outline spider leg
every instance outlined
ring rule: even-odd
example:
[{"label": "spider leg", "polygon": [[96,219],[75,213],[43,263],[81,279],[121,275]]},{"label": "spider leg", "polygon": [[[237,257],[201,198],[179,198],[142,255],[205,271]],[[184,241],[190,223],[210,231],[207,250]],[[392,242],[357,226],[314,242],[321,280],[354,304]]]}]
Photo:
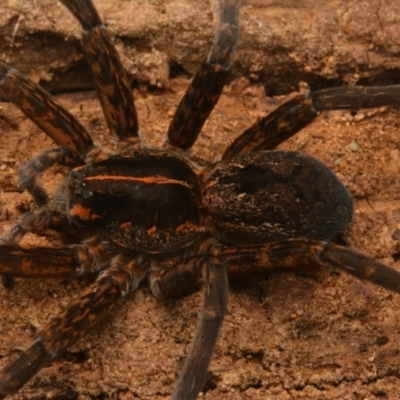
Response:
[{"label": "spider leg", "polygon": [[19,170],[19,181],[22,188],[27,190],[32,196],[37,205],[41,206],[46,204],[48,201],[48,195],[39,184],[40,176],[42,173],[54,165],[60,165],[67,166],[72,168],[84,164],[83,159],[76,153],[65,147],[59,147],[41,152],[38,156],[22,165]]},{"label": "spider leg", "polygon": [[232,246],[225,246],[221,252],[221,256],[227,263],[229,277],[246,281],[251,276],[260,276],[273,273],[279,273],[291,270],[306,270],[312,268],[338,268],[361,279],[369,281],[392,291],[400,293],[400,272],[390,267],[352,249],[337,245],[331,242],[306,239],[292,239],[287,241],[270,243],[265,245],[236,247]]},{"label": "spider leg", "polygon": [[199,256],[193,258],[186,263],[177,264],[171,269],[158,271],[150,277],[152,290],[157,296],[176,297],[198,290],[200,278],[203,284],[203,302],[196,334],[181,370],[177,384],[171,398],[173,400],[195,400],[202,389],[206,379],[208,368],[223,320],[227,310],[229,294],[229,287],[226,266],[217,257]]},{"label": "spider leg", "polygon": [[[20,241],[28,232],[41,233],[48,229],[55,231],[57,231],[75,238],[84,237],[83,232],[74,224],[70,218],[59,212],[46,209],[37,214],[33,213],[27,213],[23,215],[19,222],[6,231],[0,239],[0,243],[11,246],[16,246]],[[3,286],[7,288],[12,288],[13,284],[13,277],[8,275],[0,275]],[[0,248],[4,251],[4,246]]]},{"label": "spider leg", "polygon": [[226,150],[222,159],[227,159],[243,153],[264,150],[271,150],[295,134],[311,122],[324,110],[356,110],[364,108],[373,108],[387,105],[400,106],[400,85],[379,87],[363,87],[359,86],[325,89],[302,94],[284,103],[275,110],[257,122],[236,138]]},{"label": "spider leg", "polygon": [[78,300],[71,304],[67,310],[51,321],[49,325],[40,332],[30,348],[9,364],[0,372],[0,399],[17,391],[43,367],[47,365],[90,331],[113,309],[120,298],[135,290],[146,273],[147,269],[145,265],[121,255],[111,260],[109,267],[100,274],[98,279],[86,293]]},{"label": "spider leg", "polygon": [[211,51],[206,62],[203,63],[193,79],[178,107],[171,122],[168,132],[168,143],[181,149],[188,149],[193,145],[199,134],[201,129],[218,100],[222,92],[229,71],[239,38],[239,28],[240,0],[219,0],[219,19]]},{"label": "spider leg", "polygon": [[18,71],[0,61],[0,93],[19,108],[41,129],[61,147],[45,151],[20,167],[19,174],[21,187],[29,191],[38,205],[43,205],[47,203],[49,197],[39,183],[40,175],[52,166],[57,164],[71,167],[75,167],[83,164],[83,158],[93,146],[92,139],[81,124],[66,110],[56,103],[52,96],[40,87],[25,77]]},{"label": "spider leg", "polygon": [[107,29],[103,24],[99,15],[91,0],[60,0],[76,18],[81,24],[84,30],[82,40],[83,50],[88,61],[95,81],[98,94],[107,122],[110,132],[115,135],[120,139],[124,139],[132,137],[138,138],[138,121],[133,96],[125,70],[121,62],[118,54]]},{"label": "spider leg", "polygon": [[13,245],[4,245],[0,247],[0,273],[9,277],[21,277],[38,279],[41,278],[74,278],[100,272],[107,268],[111,262],[119,253],[124,254],[124,250],[113,243],[107,242],[101,237],[95,237],[80,244],[62,248],[44,247],[28,248],[24,248]]},{"label": "spider leg", "polygon": [[69,248],[63,248],[57,249],[44,247],[34,248],[24,248],[7,245],[0,247],[0,273],[9,277],[47,278],[52,278],[61,279],[70,277],[75,275],[80,265],[77,251],[73,247]]},{"label": "spider leg", "polygon": [[92,139],[82,125],[66,110],[57,103],[50,94],[32,81],[25,77],[17,70],[0,61],[0,91],[2,95],[17,106],[31,120],[52,139],[58,144],[68,148],[80,155],[86,155],[93,145]]},{"label": "spider leg", "polygon": [[37,213],[27,212],[21,217],[20,221],[7,230],[0,239],[3,242],[10,245],[17,245],[25,235],[29,232],[37,234],[41,234],[48,229],[73,237],[77,242],[81,240],[77,238],[83,238],[91,234],[85,231],[85,229],[78,227],[71,218],[60,212],[53,210],[45,209]]}]

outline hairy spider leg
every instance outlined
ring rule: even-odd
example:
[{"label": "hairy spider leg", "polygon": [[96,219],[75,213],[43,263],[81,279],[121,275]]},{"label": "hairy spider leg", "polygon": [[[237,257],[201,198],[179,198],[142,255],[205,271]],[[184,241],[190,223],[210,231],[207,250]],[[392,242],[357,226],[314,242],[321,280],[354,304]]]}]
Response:
[{"label": "hairy spider leg", "polygon": [[228,147],[223,155],[222,159],[228,159],[240,154],[254,151],[271,150],[295,134],[315,119],[323,110],[355,110],[385,106],[400,106],[400,85],[378,87],[346,86],[319,90],[299,95],[284,103],[272,112],[259,120],[234,140]]},{"label": "hairy spider leg", "polygon": [[61,147],[42,152],[37,157],[21,167],[19,174],[21,187],[29,191],[38,205],[45,205],[49,198],[39,182],[40,175],[47,169],[56,164],[72,167],[84,164],[83,159],[93,146],[93,141],[83,126],[74,118],[72,114],[59,105],[50,94],[16,70],[0,61],[0,91],[8,100],[14,104],[45,133]]},{"label": "hairy spider leg", "polygon": [[24,76],[21,72],[0,61],[0,93],[7,99],[14,104],[45,133],[59,145],[70,149],[76,153],[82,156],[86,155],[93,146],[92,139],[83,126],[74,118],[72,114],[59,105],[50,94],[38,85]]},{"label": "hairy spider leg", "polygon": [[200,67],[187,90],[178,107],[171,122],[168,132],[168,143],[175,147],[182,149],[188,149],[194,144],[204,124],[218,100],[221,94],[232,63],[233,58],[239,39],[240,0],[218,0],[218,23],[210,53],[207,59]]},{"label": "hairy spider leg", "polygon": [[0,239],[5,244],[16,246],[28,232],[38,234],[42,234],[45,230],[49,229],[74,238],[76,242],[81,242],[84,238],[89,237],[92,232],[87,232],[87,230],[80,227],[69,217],[56,210],[44,209],[38,213],[28,212],[23,215],[18,222],[6,231]]},{"label": "hairy spider leg", "polygon": [[182,262],[180,261],[171,265],[170,262],[160,263],[160,268],[150,272],[149,279],[152,292],[157,298],[175,298],[182,297],[195,292],[203,288],[203,300],[201,309],[199,313],[199,320],[195,337],[191,343],[191,347],[181,369],[171,400],[195,400],[204,386],[206,380],[208,369],[224,318],[227,311],[229,296],[229,286],[226,262],[217,255],[220,246],[212,240],[211,242],[214,247],[214,251],[210,252],[209,243],[203,244],[204,253],[195,256]]},{"label": "hairy spider leg", "polygon": [[120,140],[135,137],[138,139],[138,120],[133,95],[126,72],[121,62],[120,58],[107,29],[104,25],[98,13],[91,0],[60,0],[64,5],[75,17],[81,24],[84,31],[82,38],[82,45],[83,51],[89,63],[94,79],[97,91],[110,132],[119,138]]},{"label": "hairy spider leg", "polygon": [[230,278],[246,281],[253,276],[264,276],[274,273],[283,273],[296,270],[306,271],[311,268],[338,268],[362,280],[368,281],[397,293],[400,293],[400,272],[380,262],[353,249],[338,245],[328,241],[313,240],[305,238],[298,238],[280,242],[274,242],[257,246],[224,246],[220,256],[226,261]]},{"label": "hairy spider leg", "polygon": [[[65,235],[72,237],[86,237],[87,233],[77,227],[70,218],[59,212],[53,210],[45,209],[37,214],[30,212],[24,214],[19,221],[5,232],[0,238],[0,246],[9,245],[16,246],[28,232],[36,233],[40,233],[48,229],[60,232]],[[20,180],[23,176],[31,179],[26,179],[26,186],[22,185],[23,187],[27,187],[38,204],[43,205],[47,202],[48,197],[45,191],[38,185],[34,186],[37,182],[39,174],[52,165],[56,163],[66,165],[74,165],[75,153],[64,147],[44,151],[37,157],[22,166],[20,172]],[[0,275],[0,279],[3,286],[9,289],[13,287],[14,280],[12,275]],[[71,162],[67,163],[68,159]]]},{"label": "hairy spider leg", "polygon": [[229,295],[229,290],[228,277],[225,263],[217,258],[209,258],[200,261],[199,263],[203,273],[203,301],[200,313],[200,318],[195,337],[191,343],[191,347],[181,369],[171,400],[193,400],[197,399],[198,394],[203,388],[206,380],[208,368],[210,363],[223,321],[227,311]]},{"label": "hairy spider leg", "polygon": [[61,165],[72,168],[84,164],[84,160],[76,153],[67,147],[58,147],[41,152],[39,155],[20,166],[18,173],[19,175],[19,180],[21,187],[27,190],[32,196],[37,205],[42,206],[46,204],[49,200],[49,196],[39,183],[41,174],[50,168],[55,165]]},{"label": "hairy spider leg", "polygon": [[0,273],[8,273],[14,276],[22,276],[34,278],[59,278],[72,277],[94,272],[96,253],[110,254],[106,263],[103,259],[102,271],[96,281],[82,297],[70,305],[67,310],[52,320],[37,336],[31,347],[21,354],[0,372],[0,400],[16,392],[32,377],[95,327],[116,305],[118,300],[135,290],[147,272],[147,264],[142,264],[136,259],[124,254],[113,255],[108,247],[112,244],[99,243],[94,252],[91,246],[81,245],[61,249],[47,248],[26,249],[16,248],[12,246],[3,246],[0,255]]},{"label": "hairy spider leg", "polygon": [[76,249],[68,247],[60,249],[48,248],[24,248],[6,245],[1,247],[0,258],[0,270],[2,274],[15,277],[25,277],[38,279],[43,278],[47,278],[62,279],[74,276],[79,265],[79,261]]}]

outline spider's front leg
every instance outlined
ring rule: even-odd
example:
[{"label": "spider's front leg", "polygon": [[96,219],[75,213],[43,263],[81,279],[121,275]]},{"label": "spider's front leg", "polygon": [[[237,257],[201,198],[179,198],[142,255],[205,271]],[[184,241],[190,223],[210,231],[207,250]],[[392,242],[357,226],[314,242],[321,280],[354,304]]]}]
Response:
[{"label": "spider's front leg", "polygon": [[126,73],[116,49],[108,32],[91,0],[60,0],[76,18],[80,23],[85,31],[82,38],[83,50],[91,68],[99,97],[107,122],[110,132],[115,135],[120,139],[124,139],[132,137],[138,137],[138,120],[132,92],[128,80]]},{"label": "spider's front leg", "polygon": [[[74,223],[72,220],[60,212],[45,209],[38,213],[27,213],[23,215],[19,221],[5,232],[0,239],[1,248],[0,249],[0,259],[7,260],[9,250],[15,249],[15,253],[24,253],[23,249],[16,247],[25,235],[29,232],[41,234],[47,229],[59,232],[64,235],[75,238],[76,241],[79,238],[83,239],[88,235]],[[8,288],[12,288],[13,284],[13,275],[12,268],[19,269],[21,261],[13,256],[8,259],[9,263],[3,265],[2,269],[6,268],[5,275],[1,275],[1,281],[4,287]],[[60,259],[62,269],[66,266],[65,259]],[[46,274],[40,266],[38,269],[39,274]],[[26,270],[29,276],[33,277],[31,270]],[[35,253],[35,249],[31,249],[33,256]],[[48,264],[54,266],[56,260],[53,260],[53,264]],[[29,264],[29,255],[26,256]]]},{"label": "spider's front leg", "polygon": [[40,175],[54,165],[62,165],[72,168],[84,164],[84,158],[93,147],[93,142],[86,130],[69,111],[65,110],[51,95],[38,85],[26,77],[19,71],[0,61],[0,93],[11,102],[15,104],[21,111],[56,143],[59,147],[41,152],[38,156],[22,165],[19,171],[19,178],[21,187],[28,190],[38,205],[42,206],[48,202],[48,195],[40,184]]},{"label": "spider's front leg", "polygon": [[11,102],[15,104],[20,110],[52,139],[58,144],[71,150],[80,155],[86,155],[93,145],[92,139],[82,125],[74,118],[72,114],[59,105],[52,96],[38,85],[24,76],[21,72],[0,61],[0,93]]},{"label": "spider's front leg", "polygon": [[221,94],[228,75],[239,39],[239,30],[240,0],[218,0],[219,16],[217,28],[214,37],[214,41],[208,59],[200,67],[180,103],[171,122],[168,132],[168,142],[173,146],[182,149],[188,149],[194,144],[204,124],[217,102]]}]

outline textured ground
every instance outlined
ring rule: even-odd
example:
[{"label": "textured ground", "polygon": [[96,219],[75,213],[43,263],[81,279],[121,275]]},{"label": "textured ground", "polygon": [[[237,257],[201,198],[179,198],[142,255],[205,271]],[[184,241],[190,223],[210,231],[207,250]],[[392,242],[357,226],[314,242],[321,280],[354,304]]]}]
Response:
[{"label": "textured ground", "polygon": [[[203,399],[244,399],[400,399],[400,354],[399,350],[400,296],[335,271],[326,271],[312,276],[284,275],[249,282],[245,287],[233,288],[229,311],[216,349]],[[395,35],[399,31],[400,7],[397,1],[305,1],[285,0],[278,1],[252,0],[244,2],[242,38],[230,83],[192,151],[194,159],[203,163],[213,162],[230,141],[258,118],[272,110],[293,92],[308,86],[314,89],[345,84],[400,84],[400,37]],[[162,304],[144,288],[129,299],[98,329],[37,376],[14,399],[168,399],[195,329],[201,295]],[[396,109],[384,108],[360,112],[353,116],[347,112],[326,112],[314,123],[283,146],[314,155],[335,170],[354,196],[356,203],[355,221],[343,235],[345,243],[400,270],[400,119]],[[99,1],[95,3],[115,37],[125,65],[133,79],[142,134],[151,144],[159,144],[191,74],[207,52],[212,30],[212,15],[208,1]],[[63,7],[49,0],[26,1],[16,0],[0,6],[0,58],[14,65],[57,94],[58,99],[78,117],[97,141],[111,146],[104,121],[82,59],[77,51],[80,29]],[[53,315],[62,310],[85,288],[85,282],[59,282],[18,280],[13,291],[0,290],[0,365],[5,364],[27,347],[35,335]],[[22,212],[36,209],[28,195],[19,191],[15,175],[20,164],[53,144],[11,104],[0,102],[0,232],[12,225]],[[48,173],[46,183],[51,191],[64,172],[59,168]],[[27,237],[26,245],[40,245],[44,238]]]}]

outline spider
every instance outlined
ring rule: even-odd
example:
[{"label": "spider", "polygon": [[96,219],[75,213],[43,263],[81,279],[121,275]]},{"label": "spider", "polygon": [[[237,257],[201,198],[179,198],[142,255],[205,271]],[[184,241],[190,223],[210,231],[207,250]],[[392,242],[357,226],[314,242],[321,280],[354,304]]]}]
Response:
[{"label": "spider", "polygon": [[[21,186],[29,191],[40,208],[38,212],[25,214],[17,224],[4,234],[0,257],[0,269],[5,285],[11,285],[13,276],[56,278],[76,277],[96,273],[99,277],[87,292],[39,333],[32,347],[4,368],[0,377],[0,392],[3,397],[16,391],[37,372],[93,328],[118,304],[117,300],[136,290],[140,282],[147,278],[156,297],[181,297],[205,287],[199,328],[171,398],[178,399],[195,399],[203,386],[210,359],[227,306],[228,296],[227,276],[245,279],[249,276],[315,267],[335,267],[399,292],[400,276],[395,270],[355,251],[330,242],[351,220],[353,209],[351,197],[343,185],[329,169],[315,159],[295,152],[271,150],[311,121],[324,109],[372,107],[384,104],[398,105],[399,87],[369,88],[342,88],[305,94],[289,101],[251,127],[229,145],[219,162],[197,175],[182,151],[191,147],[220,94],[238,41],[239,3],[221,0],[215,40],[208,61],[203,64],[176,113],[168,134],[168,144],[164,150],[141,149],[133,100],[115,50],[91,1],[62,1],[80,21],[86,31],[83,41],[110,130],[120,139],[118,154],[104,160],[93,148],[92,139],[73,117],[57,105],[40,89],[4,63],[0,64],[2,79],[1,92],[11,101],[15,103],[61,147],[46,151],[22,166],[20,172]],[[47,228],[67,236],[76,244],[59,248],[25,249],[17,245],[26,233],[43,233]],[[51,201],[40,185],[39,176],[54,164],[69,166],[71,171]],[[116,73],[110,84],[110,70]],[[94,53],[101,46],[102,54]]]}]

